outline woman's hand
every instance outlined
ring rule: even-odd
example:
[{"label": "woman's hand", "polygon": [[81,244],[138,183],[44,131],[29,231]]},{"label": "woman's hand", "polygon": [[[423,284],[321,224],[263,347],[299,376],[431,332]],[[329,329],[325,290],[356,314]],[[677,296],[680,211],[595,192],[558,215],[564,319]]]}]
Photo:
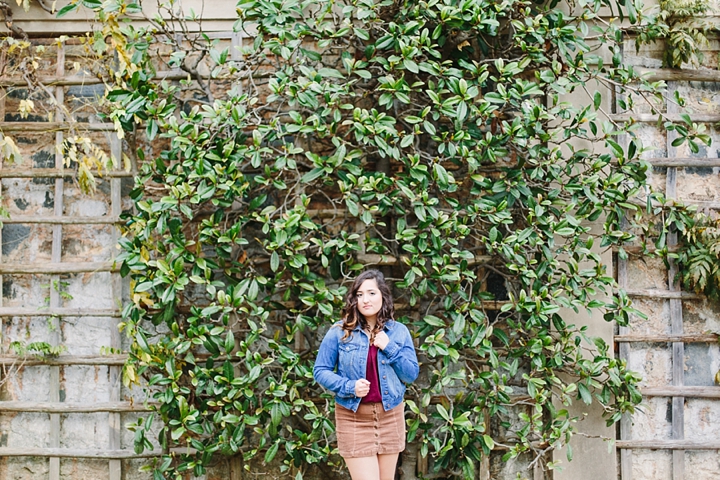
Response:
[{"label": "woman's hand", "polygon": [[383,349],[388,345],[389,341],[389,337],[388,336],[384,331],[379,331],[375,336],[373,344],[381,350],[385,350]]},{"label": "woman's hand", "polygon": [[366,396],[369,392],[370,386],[370,382],[365,379],[358,379],[355,384],[355,395],[361,398]]}]

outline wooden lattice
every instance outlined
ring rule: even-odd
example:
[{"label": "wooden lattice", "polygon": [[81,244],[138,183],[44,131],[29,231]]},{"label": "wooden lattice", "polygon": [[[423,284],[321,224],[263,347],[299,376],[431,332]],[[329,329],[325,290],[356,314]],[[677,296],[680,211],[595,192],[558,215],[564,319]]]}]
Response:
[{"label": "wooden lattice", "polygon": [[[620,327],[614,339],[620,357],[627,360],[630,355],[630,344],[640,342],[671,344],[672,351],[672,377],[671,386],[643,388],[642,392],[645,397],[668,397],[672,401],[672,438],[653,440],[638,440],[632,438],[632,419],[628,414],[622,419],[616,446],[620,453],[620,480],[633,480],[632,449],[656,449],[672,451],[672,480],[683,480],[691,477],[685,468],[685,450],[720,450],[720,441],[694,441],[685,439],[685,398],[720,399],[720,386],[685,386],[685,345],[689,343],[717,343],[719,336],[715,334],[685,334],[683,327],[683,301],[698,300],[701,296],[682,291],[677,280],[677,266],[671,258],[667,274],[667,290],[633,290],[628,287],[628,260],[617,259],[617,275],[619,286],[627,291],[631,296],[648,298],[665,299],[669,302],[670,322],[670,334],[631,334],[629,327]],[[656,157],[645,159],[655,168],[667,168],[665,194],[668,199],[678,198],[677,187],[677,169],[699,167],[720,167],[720,158],[685,158],[677,156],[676,149],[672,144],[676,136],[675,132],[667,132],[666,145],[667,157]],[[680,81],[705,81],[720,82],[717,72],[705,72],[656,69],[649,72],[653,80],[668,80],[668,96],[672,98]],[[720,121],[720,114],[690,114],[694,122],[714,123]],[[657,122],[657,115],[643,114],[631,116],[637,121],[653,123]],[[678,107],[672,102],[668,102],[667,116],[671,119],[679,119]],[[720,206],[717,202],[691,202],[703,208],[717,210]],[[672,251],[679,241],[675,232],[668,237],[668,248]],[[628,120],[631,114],[613,115],[614,120]]]},{"label": "wooden lattice", "polygon": [[[32,448],[12,446],[0,447],[0,457],[47,457],[49,461],[49,480],[61,479],[61,458],[81,458],[108,459],[109,480],[120,480],[122,476],[122,459],[142,458],[158,455],[154,451],[137,456],[129,445],[121,445],[122,430],[121,413],[148,411],[148,406],[121,400],[121,368],[127,356],[119,354],[101,355],[99,351],[97,355],[61,355],[48,359],[23,359],[7,354],[0,357],[0,364],[6,366],[17,365],[46,367],[50,382],[50,393],[48,402],[8,401],[0,402],[1,414],[35,412],[49,414],[49,440],[46,448]],[[0,122],[0,131],[9,134],[55,131],[55,168],[30,168],[26,165],[0,166],[0,179],[51,179],[54,198],[53,215],[15,215],[2,221],[6,225],[19,224],[48,225],[52,232],[51,261],[42,263],[6,263],[0,256],[0,286],[3,282],[3,275],[49,275],[51,285],[59,283],[63,275],[83,273],[90,275],[109,271],[115,308],[95,308],[92,304],[81,308],[65,308],[58,288],[50,288],[48,306],[6,306],[2,304],[4,295],[0,295],[0,321],[13,317],[47,317],[50,327],[52,344],[60,344],[60,328],[65,317],[85,318],[99,317],[107,320],[111,334],[107,347],[117,350],[121,348],[120,335],[117,328],[123,288],[121,277],[113,259],[97,262],[68,262],[63,259],[63,232],[68,226],[81,225],[112,226],[111,243],[117,244],[119,233],[117,226],[122,207],[121,179],[133,176],[133,172],[116,171],[105,174],[110,186],[110,210],[107,216],[96,217],[76,215],[65,215],[63,198],[66,188],[66,180],[76,172],[66,166],[58,146],[62,144],[68,125],[64,117],[65,88],[100,83],[96,80],[76,75],[65,76],[65,45],[57,47],[56,75],[40,79],[50,86],[58,107],[54,114],[54,122]],[[107,366],[109,373],[110,397],[108,402],[79,404],[61,401],[60,390],[61,368],[78,365]],[[109,435],[106,449],[92,450],[83,448],[61,447],[61,416],[84,413],[108,413]],[[112,133],[113,125],[91,121],[78,126],[81,131],[106,132],[110,138],[110,152],[116,159],[121,157],[121,141]],[[16,87],[24,85],[21,79],[2,78],[0,88]],[[0,114],[5,111],[5,95],[0,95]],[[117,249],[112,248],[114,258]]]}]

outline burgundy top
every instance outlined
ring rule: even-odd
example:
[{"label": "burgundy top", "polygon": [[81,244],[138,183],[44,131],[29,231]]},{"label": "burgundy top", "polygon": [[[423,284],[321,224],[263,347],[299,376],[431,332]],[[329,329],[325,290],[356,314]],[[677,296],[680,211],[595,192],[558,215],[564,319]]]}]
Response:
[{"label": "burgundy top", "polygon": [[366,374],[366,378],[370,383],[370,389],[367,395],[361,399],[361,403],[381,403],[382,401],[379,378],[377,359],[378,353],[378,347],[374,345],[370,345],[368,352]]}]

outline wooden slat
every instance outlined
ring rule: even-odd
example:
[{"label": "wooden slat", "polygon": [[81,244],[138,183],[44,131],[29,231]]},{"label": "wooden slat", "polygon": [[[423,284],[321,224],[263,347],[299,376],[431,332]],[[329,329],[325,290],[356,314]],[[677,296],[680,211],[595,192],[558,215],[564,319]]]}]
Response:
[{"label": "wooden slat", "polygon": [[[390,255],[386,255],[367,253],[358,253],[356,256],[357,259],[366,265],[394,265],[405,264],[406,260],[410,258],[409,256],[400,256],[400,258]],[[473,258],[468,260],[468,265],[475,265],[488,263],[493,260],[493,257],[488,255],[477,255]]]},{"label": "wooden slat", "polygon": [[126,354],[113,354],[111,355],[86,355],[82,356],[66,355],[61,355],[53,357],[29,357],[7,356],[0,356],[0,365],[6,366],[11,365],[35,366],[39,365],[58,366],[85,366],[108,365],[120,366],[124,365],[128,357]]},{"label": "wooden slat", "polygon": [[720,202],[712,201],[708,201],[689,199],[680,199],[680,203],[682,203],[686,205],[690,205],[695,206],[699,209],[720,210]]},{"label": "wooden slat", "polygon": [[[38,82],[46,86],[73,86],[94,85],[103,84],[103,80],[99,78],[85,75],[69,75],[65,77],[60,77],[52,75],[37,76]],[[0,87],[23,87],[27,86],[27,80],[21,77],[5,76],[0,79]]]},{"label": "wooden slat", "polygon": [[0,274],[65,274],[95,272],[107,272],[119,270],[119,266],[114,266],[112,262],[94,262],[72,263],[60,263],[50,262],[42,264],[13,264],[7,263],[0,265]]},{"label": "wooden slat", "polygon": [[[46,86],[74,86],[95,85],[104,84],[104,80],[100,78],[86,75],[72,75],[64,76],[46,75],[38,77],[38,81]],[[187,79],[188,75],[187,72],[183,72],[179,70],[174,70],[170,71],[158,71],[155,76],[156,79],[177,80]],[[27,86],[27,80],[21,77],[4,76],[0,80],[0,87],[20,87]]]},{"label": "wooden slat", "polygon": [[[658,114],[635,113],[637,114],[614,114],[609,116],[613,121],[620,122],[624,122],[633,121],[637,123],[657,123],[659,116]],[[692,122],[699,123],[716,123],[720,122],[720,114],[689,114]],[[661,122],[668,121],[679,122],[683,120],[678,113],[666,113],[661,118]]]},{"label": "wooden slat", "polygon": [[[661,204],[655,200],[651,201],[651,208],[668,208],[676,206],[680,204],[685,205],[693,205],[699,208],[703,208],[720,210],[720,202],[712,201],[707,201],[691,199],[679,199],[667,198],[666,203]],[[647,200],[644,198],[631,198],[626,202],[638,206],[645,209],[647,205]]]},{"label": "wooden slat", "polygon": [[111,225],[125,223],[117,217],[111,216],[90,217],[80,216],[64,216],[60,217],[52,216],[14,216],[9,218],[0,218],[0,223],[5,224],[40,224],[63,225],[84,225],[93,224],[102,225],[106,224]]},{"label": "wooden slat", "polygon": [[[632,454],[631,450],[620,450],[620,480],[632,480]],[[632,439],[632,415],[629,413],[624,413],[621,417],[619,428],[620,441]],[[622,287],[627,285],[627,260],[618,259],[618,284]],[[630,347],[628,343],[621,343],[618,348],[619,358],[628,362],[630,354]],[[627,334],[630,328],[623,326],[619,326],[619,334]]]},{"label": "wooden slat", "polygon": [[[672,342],[672,386],[679,390],[684,386],[684,373],[685,360],[684,358],[684,342]],[[672,439],[679,441],[684,440],[684,397],[672,396]],[[669,302],[671,333],[677,335],[683,335],[683,323],[682,300],[678,298],[672,298]],[[672,475],[673,480],[685,480],[685,455],[683,450],[673,450]],[[674,258],[668,258],[668,289],[679,293],[681,289],[678,279],[678,266]],[[672,199],[677,198],[677,167],[668,167],[666,178],[666,197]],[[666,146],[668,158],[676,155],[676,149],[673,145],[673,141],[677,138],[677,133],[673,131],[666,131]],[[675,231],[668,233],[667,243],[670,248],[678,245],[678,235]],[[677,103],[668,101],[667,114],[677,114]],[[668,85],[668,94],[671,95],[678,88],[674,82]]]},{"label": "wooden slat", "polygon": [[400,260],[396,257],[389,255],[372,254],[362,253],[358,253],[356,259],[366,265],[396,265],[400,264]]},{"label": "wooden slat", "polygon": [[121,317],[121,312],[116,309],[89,309],[58,307],[37,307],[33,308],[23,307],[0,307],[0,317],[49,317],[53,316],[68,317]]},{"label": "wooden slat", "polygon": [[0,401],[0,412],[27,412],[57,414],[88,413],[121,412],[144,412],[151,411],[150,407],[142,403],[122,402],[97,402],[93,403],[79,404],[60,402],[36,402],[14,401]]},{"label": "wooden slat", "polygon": [[641,388],[641,392],[643,396],[654,397],[665,397],[696,398],[716,398],[720,399],[720,386],[667,386],[665,387],[651,387]]},{"label": "wooden slat", "polygon": [[[619,451],[620,473],[620,480],[632,480],[632,451],[627,449]],[[628,283],[628,263],[627,259],[617,257],[617,277],[618,287],[627,291]],[[621,417],[619,424],[619,437],[621,441],[632,439],[632,417],[631,413],[625,412]],[[630,351],[630,345],[623,343],[618,346],[618,354],[620,358],[625,361],[629,361]],[[615,96],[613,104],[613,112],[616,112],[618,105],[618,100],[622,100],[623,94],[617,90],[612,90]],[[627,326],[618,325],[618,332],[620,335],[627,334],[630,330]],[[628,135],[623,135],[621,139],[624,148],[627,149]],[[627,227],[627,219],[623,218],[621,222],[622,227]]]},{"label": "wooden slat", "polygon": [[662,299],[674,299],[678,300],[683,299],[701,299],[706,298],[702,295],[686,292],[669,290],[649,289],[644,289],[642,290],[626,290],[627,295],[633,297],[659,298]]},{"label": "wooden slat", "polygon": [[702,442],[683,440],[618,440],[616,443],[616,448],[623,449],[642,449],[665,450],[720,450],[720,441],[706,441]]},{"label": "wooden slat", "polygon": [[310,209],[306,210],[307,215],[314,218],[322,218],[345,217],[349,215],[346,210],[342,208],[337,209]]},{"label": "wooden slat", "polygon": [[[60,369],[57,365],[49,368],[49,402],[60,402]],[[62,224],[53,224],[52,252],[51,261],[59,265],[62,261]],[[60,219],[63,215],[64,191],[64,179],[56,176],[54,194],[54,216]],[[60,415],[53,412],[50,416],[50,430],[49,447],[54,448],[60,447],[60,439],[61,431]],[[56,273],[51,276],[50,287],[50,308],[56,308],[63,307],[59,293],[60,285],[60,276]],[[64,140],[64,131],[55,131],[55,165],[57,169],[63,168],[64,160],[61,147]],[[58,347],[61,342],[59,317],[48,317],[48,323],[51,327],[51,344]],[[63,121],[64,89],[56,86],[56,117],[59,123]],[[49,480],[60,480],[60,457],[50,457],[50,463]],[[57,51],[57,58],[56,73],[58,77],[63,76],[65,59],[64,46],[60,45]]]},{"label": "wooden slat", "polygon": [[[0,88],[0,120],[5,119],[5,104],[7,93],[5,89]],[[7,49],[0,49],[0,71],[5,71],[7,56]],[[4,304],[5,293],[3,285],[4,285],[4,278],[0,273],[0,309]],[[0,332],[5,333],[5,319],[0,316]],[[4,172],[4,158],[0,158],[0,173]],[[0,227],[0,247],[3,243],[3,233]],[[4,261],[1,248],[0,249],[0,263],[1,265]],[[0,352],[5,352],[7,347],[3,345],[0,349]],[[0,182],[0,196],[2,196],[2,182]]]},{"label": "wooden slat", "polygon": [[[0,169],[0,178],[54,178],[75,177],[78,171],[64,168],[8,168],[4,169]],[[97,173],[97,176],[102,177],[117,178],[132,177],[134,172],[116,171],[105,172]]]},{"label": "wooden slat", "polygon": [[96,123],[98,124],[79,122],[72,123],[62,122],[0,122],[0,131],[7,132],[21,132],[26,133],[30,132],[39,133],[44,133],[66,131],[73,129],[84,131],[115,131],[114,123]]},{"label": "wooden slat", "polygon": [[671,81],[704,82],[720,82],[720,71],[716,70],[702,69],[680,69],[660,68],[656,69],[636,67],[636,71],[645,77],[648,81]]},{"label": "wooden slat", "polygon": [[695,343],[716,343],[720,339],[720,335],[716,334],[700,334],[696,335],[690,334],[673,335],[653,334],[627,334],[623,335],[616,335],[613,340],[618,343],[634,343],[638,342],[643,343],[665,343],[672,342]]},{"label": "wooden slat", "polygon": [[[640,255],[644,253],[643,247],[634,245],[629,245],[627,246],[623,246],[623,250],[627,253],[631,255]],[[655,253],[657,250],[654,245],[648,245],[646,248],[649,253]],[[667,250],[672,253],[676,252],[680,249],[676,246],[672,248],[668,248]],[[618,254],[619,248],[614,246],[611,251]]]},{"label": "wooden slat", "polygon": [[720,167],[720,158],[699,158],[695,157],[691,158],[675,158],[656,157],[643,159],[648,162],[654,167],[678,167],[676,168]]},{"label": "wooden slat", "polygon": [[[108,449],[117,450],[121,449],[122,432],[123,428],[120,413],[110,413],[108,416],[109,428]],[[109,366],[109,372],[110,400],[114,402],[121,401],[122,370],[121,366]],[[116,218],[120,216],[122,200],[120,178],[112,178],[110,182],[111,192],[111,215]],[[122,347],[117,320],[110,318],[110,346],[119,351]],[[111,284],[113,302],[122,303],[122,279],[118,273],[113,273]],[[109,480],[122,480],[122,463],[118,460],[109,460]],[[111,156],[119,160],[122,155],[122,145],[120,139],[115,134],[111,138]],[[118,245],[120,234],[118,228],[112,228],[112,245]]]},{"label": "wooden slat", "polygon": [[159,450],[153,451],[147,451],[137,455],[134,451],[126,450],[94,450],[82,449],[60,448],[38,448],[24,447],[20,448],[4,447],[0,447],[0,457],[43,457],[66,458],[83,458],[106,459],[118,459],[116,460],[139,458],[149,458],[158,457],[163,454]]},{"label": "wooden slat", "polygon": [[[1,88],[0,89],[0,120],[5,119],[5,110],[6,90]],[[2,308],[4,304],[5,291],[4,290],[4,278],[0,273],[0,308]],[[0,71],[5,71],[7,50],[2,48],[0,51]],[[5,318],[0,317],[0,332],[5,333]],[[4,169],[4,159],[0,157],[0,174]],[[3,232],[1,227],[0,230],[0,246],[3,244]],[[0,266],[3,262],[2,248],[0,248]],[[5,352],[7,348],[4,344],[0,349],[0,352]],[[2,182],[0,182],[0,196],[3,194],[2,189]]]}]

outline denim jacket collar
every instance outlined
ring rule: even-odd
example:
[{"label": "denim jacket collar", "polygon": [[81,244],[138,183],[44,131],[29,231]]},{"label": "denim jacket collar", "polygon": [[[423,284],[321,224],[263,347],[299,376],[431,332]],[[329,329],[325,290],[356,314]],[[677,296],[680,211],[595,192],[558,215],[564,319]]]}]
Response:
[{"label": "denim jacket collar", "polygon": [[[391,331],[394,325],[395,321],[394,319],[389,319],[385,324],[383,328],[387,331]],[[353,330],[353,332],[357,331],[361,331],[361,327],[359,323],[356,326]]]}]

